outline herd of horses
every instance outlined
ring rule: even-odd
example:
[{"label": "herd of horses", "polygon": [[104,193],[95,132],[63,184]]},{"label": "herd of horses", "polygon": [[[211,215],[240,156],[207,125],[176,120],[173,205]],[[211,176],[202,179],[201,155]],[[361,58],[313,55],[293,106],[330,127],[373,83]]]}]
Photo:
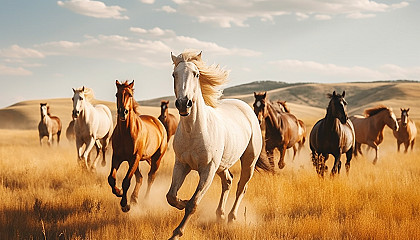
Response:
[{"label": "herd of horses", "polygon": [[[176,56],[172,54],[175,105],[180,117],[179,123],[175,116],[168,112],[169,101],[161,101],[161,113],[159,117],[141,115],[138,104],[134,98],[134,80],[130,83],[116,81],[116,102],[117,110],[116,125],[114,126],[110,108],[101,104],[93,105],[91,102],[94,97],[92,89],[84,87],[73,90],[73,104],[72,119],[66,132],[66,137],[76,142],[78,161],[81,166],[90,171],[94,171],[100,154],[102,157],[102,165],[105,166],[105,153],[110,143],[112,144],[112,159],[108,182],[114,195],[121,198],[120,205],[123,212],[130,211],[127,195],[131,180],[134,174],[136,183],[129,202],[133,204],[138,203],[138,194],[143,178],[139,168],[139,161],[146,161],[150,166],[146,198],[149,193],[162,158],[168,147],[169,140],[173,135],[173,147],[175,158],[170,188],[166,196],[168,204],[180,210],[186,210],[181,222],[175,229],[170,239],[177,239],[183,235],[186,225],[211,184],[216,174],[220,177],[222,184],[222,191],[216,213],[217,219],[224,220],[226,203],[234,175],[228,170],[240,159],[241,173],[236,192],[236,198],[228,216],[228,222],[236,220],[239,206],[256,167],[273,173],[275,168],[274,153],[275,148],[279,151],[278,167],[282,169],[285,165],[285,153],[288,148],[293,149],[293,159],[304,144],[307,138],[307,130],[304,122],[293,115],[285,102],[268,100],[266,92],[254,92],[255,101],[253,107],[238,99],[221,99],[222,90],[219,88],[227,81],[228,73],[217,65],[208,65],[201,59],[201,52],[186,51]],[[401,143],[405,144],[405,153],[410,145],[412,150],[417,132],[414,122],[408,116],[409,109],[401,109],[401,118],[397,119],[391,108],[384,106],[379,106],[365,110],[365,115],[348,117],[344,90],[341,95],[335,92],[327,96],[330,98],[325,117],[316,122],[308,136],[312,162],[317,172],[322,177],[327,170],[325,163],[331,153],[335,159],[331,172],[332,176],[340,172],[341,166],[340,156],[346,154],[346,171],[349,172],[351,157],[362,153],[360,145],[365,144],[375,149],[376,155],[373,164],[378,160],[378,146],[383,140],[383,131],[386,124],[394,131],[399,152]],[[48,145],[52,144],[52,136],[56,135],[58,145],[62,127],[60,118],[50,115],[49,108],[46,103],[41,103],[41,120],[38,127],[40,142],[44,136],[48,136]],[[188,201],[178,198],[177,193],[191,169],[199,173],[199,182],[193,195]],[[116,187],[116,177],[119,167],[124,160],[128,162],[129,167],[122,183],[122,188]],[[94,160],[89,160],[89,154],[94,146],[97,154]]]}]

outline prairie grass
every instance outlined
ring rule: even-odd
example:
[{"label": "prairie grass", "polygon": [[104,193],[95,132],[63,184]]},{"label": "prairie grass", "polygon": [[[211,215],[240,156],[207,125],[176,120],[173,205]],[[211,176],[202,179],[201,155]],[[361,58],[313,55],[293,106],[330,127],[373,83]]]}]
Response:
[{"label": "prairie grass", "polygon": [[[255,172],[239,211],[238,222],[233,224],[216,222],[215,212],[221,191],[220,180],[216,178],[194,215],[182,239],[420,239],[420,187],[420,169],[419,144],[415,145],[415,150],[406,154],[396,152],[396,145],[391,132],[387,129],[385,133],[385,141],[380,147],[380,158],[376,166],[372,164],[373,152],[352,160],[349,176],[343,171],[335,178],[326,177],[322,179],[317,176],[310,162],[308,146],[293,162],[290,154],[286,154],[286,168],[273,174]],[[166,153],[149,198],[143,200],[145,185],[140,192],[140,203],[128,213],[123,213],[119,206],[119,199],[112,194],[107,182],[110,157],[109,153],[106,167],[98,166],[97,173],[87,173],[77,166],[75,145],[64,140],[58,147],[39,146],[36,131],[26,130],[0,130],[0,239],[167,239],[182,218],[183,212],[170,207],[166,202],[165,194],[169,188],[174,158],[172,148]],[[179,194],[181,198],[187,199],[193,194],[198,180],[197,173],[191,173],[187,178]],[[229,199],[227,213],[233,202],[240,171],[240,165],[233,166],[234,184]],[[117,184],[121,185],[127,166],[120,167]],[[142,162],[142,175],[147,177],[148,165]],[[332,157],[326,162],[331,170]]]}]

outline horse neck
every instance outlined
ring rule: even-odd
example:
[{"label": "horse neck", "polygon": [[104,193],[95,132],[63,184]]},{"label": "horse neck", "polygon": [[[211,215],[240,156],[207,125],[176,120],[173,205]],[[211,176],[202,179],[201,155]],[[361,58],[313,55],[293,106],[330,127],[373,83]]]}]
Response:
[{"label": "horse neck", "polygon": [[44,115],[41,110],[41,119],[45,124],[51,120],[50,116],[47,114]]},{"label": "horse neck", "polygon": [[379,133],[383,132],[384,128],[386,124],[386,121],[385,123],[383,114],[384,116],[385,111],[380,112],[370,117],[371,119],[371,125],[369,126]]},{"label": "horse neck", "polygon": [[339,124],[338,121],[338,119],[333,116],[331,107],[330,106],[327,108],[327,112],[326,115],[324,119],[325,119],[325,126],[329,126],[326,129],[330,131],[337,131],[337,128]]},{"label": "horse neck", "polygon": [[142,128],[143,123],[141,119],[133,109],[129,111],[126,121],[121,121],[118,117],[116,130],[117,128],[121,133],[125,133],[131,135],[138,134],[138,133]]}]

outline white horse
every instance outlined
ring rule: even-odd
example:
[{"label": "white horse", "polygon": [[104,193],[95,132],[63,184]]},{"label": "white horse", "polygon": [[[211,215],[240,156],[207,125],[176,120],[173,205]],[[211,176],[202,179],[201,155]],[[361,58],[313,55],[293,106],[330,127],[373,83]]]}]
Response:
[{"label": "white horse", "polygon": [[[103,156],[102,166],[105,166],[105,155],[113,130],[113,123],[111,111],[107,106],[100,104],[93,106],[90,102],[94,97],[92,89],[83,87],[78,89],[73,89],[74,94],[72,99],[73,103],[73,118],[75,119],[74,128],[76,139],[76,146],[78,154],[78,160],[83,161],[87,169],[95,170],[100,151],[102,148],[102,158]],[[94,145],[96,145],[97,155],[94,161],[89,167],[88,163],[88,157],[90,152]],[[83,149],[83,144],[86,147]]]},{"label": "white horse", "polygon": [[[249,181],[253,174],[256,162],[262,147],[262,136],[258,121],[251,107],[243,101],[232,99],[219,100],[221,93],[217,88],[226,81],[228,73],[217,66],[207,66],[201,59],[201,53],[185,52],[177,56],[171,55],[174,66],[173,76],[176,99],[175,104],[181,117],[174,139],[173,146],[176,158],[174,166],[171,186],[166,196],[169,204],[181,210],[185,208],[185,214],[180,224],[173,232],[171,239],[177,239],[182,236],[186,225],[197,206],[210,186],[216,173],[221,178],[222,186],[222,192],[216,214],[219,219],[225,219],[225,207],[233,177],[229,169],[236,161],[241,160],[241,174],[236,194],[236,198],[228,217],[229,222],[236,220],[238,208],[243,197]],[[190,170],[196,170],[199,174],[199,182],[195,192],[190,200],[182,200],[177,197],[177,193]]]}]

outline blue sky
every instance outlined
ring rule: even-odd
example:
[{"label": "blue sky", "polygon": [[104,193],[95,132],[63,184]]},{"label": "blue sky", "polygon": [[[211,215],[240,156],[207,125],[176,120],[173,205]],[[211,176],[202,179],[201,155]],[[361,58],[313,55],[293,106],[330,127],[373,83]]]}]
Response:
[{"label": "blue sky", "polygon": [[72,97],[72,88],[84,86],[93,88],[97,99],[115,101],[115,80],[135,80],[135,99],[141,100],[164,96],[173,95],[172,69],[170,53],[178,54],[185,49],[195,49],[203,51],[203,59],[209,64],[218,64],[230,70],[229,86],[260,80],[270,80],[290,82],[318,82],[322,83],[406,79],[418,80],[420,75],[420,28],[419,1],[323,0],[252,0],[248,1],[232,0],[215,0],[193,1],[187,0],[157,1],[153,0],[99,1],[88,0],[34,1],[14,0],[1,2],[0,13],[1,28],[0,49],[0,108],[24,100]]}]

